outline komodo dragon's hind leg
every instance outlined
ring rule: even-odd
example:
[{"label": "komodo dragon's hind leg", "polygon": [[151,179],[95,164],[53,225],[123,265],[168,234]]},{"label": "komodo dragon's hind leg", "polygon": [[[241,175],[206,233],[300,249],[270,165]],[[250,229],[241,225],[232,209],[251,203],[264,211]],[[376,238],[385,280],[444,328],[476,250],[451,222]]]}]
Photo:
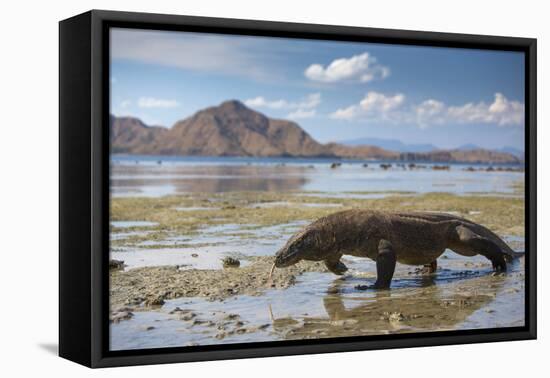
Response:
[{"label": "komodo dragon's hind leg", "polygon": [[324,262],[328,270],[337,275],[343,275],[348,269],[345,264],[342,263],[339,258],[338,259],[334,259],[326,260]]},{"label": "komodo dragon's hind leg", "polygon": [[497,244],[490,240],[479,235],[467,227],[461,225],[456,227],[456,229],[460,242],[474,251],[484,256],[491,261],[494,269],[499,272],[506,272],[506,267],[505,254]]}]

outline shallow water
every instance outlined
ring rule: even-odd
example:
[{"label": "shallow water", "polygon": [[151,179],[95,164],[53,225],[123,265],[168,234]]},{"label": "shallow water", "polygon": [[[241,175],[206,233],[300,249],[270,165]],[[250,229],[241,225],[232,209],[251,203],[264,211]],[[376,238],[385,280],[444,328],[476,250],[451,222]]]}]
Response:
[{"label": "shallow water", "polygon": [[[203,298],[182,298],[168,301],[156,311],[135,311],[133,319],[111,325],[111,348],[115,350],[126,349],[250,342],[327,337],[336,337],[404,332],[437,331],[445,330],[521,326],[524,320],[523,259],[516,261],[505,275],[493,276],[491,267],[487,260],[478,256],[467,259],[448,251],[439,260],[439,269],[435,275],[426,276],[415,274],[414,268],[398,264],[391,291],[356,290],[357,285],[372,284],[375,278],[375,265],[371,260],[345,257],[344,261],[351,271],[342,279],[330,273],[307,273],[298,277],[297,284],[285,290],[270,289],[260,296],[235,296],[222,301],[209,301]],[[192,312],[193,318],[186,319],[170,313],[177,308]]]},{"label": "shallow water", "polygon": [[[260,227],[250,224],[228,224],[205,227],[196,235],[170,237],[160,241],[149,241],[141,242],[136,246],[120,247],[110,253],[112,259],[124,261],[125,269],[129,269],[150,266],[178,265],[182,269],[222,269],[221,260],[225,257],[234,257],[242,259],[241,264],[245,267],[247,257],[272,255],[283,246],[288,238],[308,222],[298,221],[290,223],[272,226]],[[241,237],[240,234],[247,234],[246,238]],[[114,234],[115,238],[119,238],[118,234]]]},{"label": "shallow water", "polygon": [[111,221],[111,225],[114,227],[119,228],[123,228],[142,227],[148,227],[157,225],[158,224],[154,222],[142,221]]},{"label": "shallow water", "polygon": [[338,203],[302,203],[283,201],[273,201],[271,202],[254,203],[247,206],[253,208],[265,208],[288,207],[305,207],[326,208],[336,208],[344,206]]},{"label": "shallow water", "polygon": [[[426,169],[405,170],[394,165],[392,169],[385,170],[381,169],[378,162],[368,162],[369,167],[365,168],[362,161],[344,161],[340,167],[331,170],[330,165],[334,160],[327,159],[213,158],[198,158],[113,156],[111,168],[111,191],[114,196],[146,196],[153,197],[193,192],[212,193],[238,191],[271,191],[286,192],[290,191],[319,192],[333,195],[354,197],[354,192],[360,196],[365,195],[356,192],[377,192],[382,193],[392,191],[411,191],[421,193],[433,192],[468,193],[479,193],[496,192],[513,194],[512,183],[523,179],[524,174],[519,172],[471,172],[463,170],[473,164],[452,164],[449,171],[435,171],[430,168],[435,164],[426,164]],[[474,165],[479,169],[488,165]]]}]

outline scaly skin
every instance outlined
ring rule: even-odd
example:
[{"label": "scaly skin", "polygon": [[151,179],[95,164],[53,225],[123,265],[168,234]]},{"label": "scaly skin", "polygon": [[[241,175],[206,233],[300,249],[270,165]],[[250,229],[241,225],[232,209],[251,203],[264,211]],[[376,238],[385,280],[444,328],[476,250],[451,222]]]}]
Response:
[{"label": "scaly skin", "polygon": [[375,261],[377,265],[377,280],[373,288],[389,288],[394,271],[396,262],[411,265],[425,265],[430,273],[435,271],[437,258],[448,248],[461,255],[468,256],[482,255],[490,259],[496,271],[506,271],[506,261],[522,255],[513,251],[501,238],[483,226],[462,218],[448,214],[421,212],[411,212],[395,213],[366,210],[349,210],[331,214],[312,223],[290,238],[286,244],[276,255],[275,266],[280,268],[293,265],[301,260],[324,261],[330,271],[341,276],[348,268],[339,260],[344,255],[367,257]]}]

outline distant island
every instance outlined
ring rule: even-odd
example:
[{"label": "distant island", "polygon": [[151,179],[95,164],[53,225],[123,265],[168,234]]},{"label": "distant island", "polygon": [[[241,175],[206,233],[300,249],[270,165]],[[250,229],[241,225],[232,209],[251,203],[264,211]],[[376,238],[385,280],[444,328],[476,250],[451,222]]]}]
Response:
[{"label": "distant island", "polygon": [[355,143],[333,143],[321,144],[314,139],[295,122],[270,118],[249,108],[239,101],[231,100],[218,105],[201,110],[191,116],[178,122],[170,129],[164,127],[147,125],[137,118],[110,116],[110,136],[112,153],[120,154],[199,156],[219,156],[337,158],[445,162],[486,163],[521,163],[521,159],[513,153],[474,147],[447,150],[439,149],[428,151],[425,146],[408,151],[391,150],[376,145]]}]

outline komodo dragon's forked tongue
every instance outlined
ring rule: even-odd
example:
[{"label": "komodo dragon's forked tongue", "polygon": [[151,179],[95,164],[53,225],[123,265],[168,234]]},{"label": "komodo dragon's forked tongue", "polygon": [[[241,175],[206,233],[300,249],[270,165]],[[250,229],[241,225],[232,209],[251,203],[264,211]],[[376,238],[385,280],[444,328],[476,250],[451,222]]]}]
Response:
[{"label": "komodo dragon's forked tongue", "polygon": [[268,278],[267,285],[269,287],[271,287],[273,282],[272,281],[272,277],[275,267],[275,263],[273,263],[273,265],[271,267]]}]

